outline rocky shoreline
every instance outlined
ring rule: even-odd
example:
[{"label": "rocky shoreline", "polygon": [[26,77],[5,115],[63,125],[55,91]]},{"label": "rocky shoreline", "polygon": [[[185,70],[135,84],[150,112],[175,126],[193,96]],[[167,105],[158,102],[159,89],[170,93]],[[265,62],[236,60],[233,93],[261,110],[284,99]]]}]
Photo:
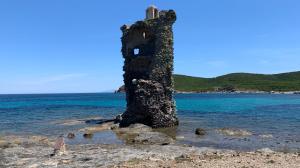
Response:
[{"label": "rocky shoreline", "polygon": [[[91,135],[96,132],[100,131],[111,130],[121,139],[126,143],[122,144],[77,144],[75,145],[64,143],[63,139],[40,136],[15,136],[13,135],[0,137],[0,167],[10,167],[14,168],[25,167],[31,168],[38,167],[101,167],[195,167],[280,167],[295,168],[300,165],[300,152],[292,152],[286,153],[273,151],[267,148],[249,152],[245,152],[230,150],[223,150],[179,144],[174,143],[174,138],[160,132],[155,131],[150,127],[140,124],[135,124],[125,128],[120,128],[113,122],[105,122],[102,124],[88,127],[79,131],[87,135]],[[245,136],[251,133],[238,130],[221,129],[220,132],[224,134]],[[64,135],[65,139],[74,138],[75,134]],[[59,151],[54,153],[56,147]]]},{"label": "rocky shoreline", "polygon": [[[208,148],[201,148],[189,146],[184,146],[169,144],[171,145],[111,145],[97,144],[75,145],[66,145],[66,151],[59,155],[51,156],[53,152],[53,144],[55,140],[37,136],[28,138],[12,136],[6,138],[11,141],[8,146],[1,145],[0,152],[0,167],[22,168],[55,167],[66,167],[70,168],[81,167],[163,167],[273,167],[297,168],[300,164],[300,153],[287,153],[275,152],[268,149],[263,149],[251,152],[241,152],[229,150],[219,150]],[[12,138],[15,141],[11,142]]]}]

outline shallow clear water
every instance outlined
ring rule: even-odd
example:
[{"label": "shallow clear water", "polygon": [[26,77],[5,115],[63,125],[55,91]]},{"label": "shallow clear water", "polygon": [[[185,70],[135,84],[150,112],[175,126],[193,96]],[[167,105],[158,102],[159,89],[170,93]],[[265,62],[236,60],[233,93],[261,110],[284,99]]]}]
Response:
[{"label": "shallow clear water", "polygon": [[[265,147],[273,148],[277,150],[300,150],[300,95],[248,94],[178,94],[175,96],[180,124],[178,128],[173,131],[176,136],[184,136],[184,139],[178,141],[178,143],[182,143],[200,146],[246,150],[250,150]],[[56,124],[63,120],[78,119],[99,116],[106,118],[111,118],[125,110],[125,94],[101,93],[96,94],[51,94],[29,95],[0,95],[0,134],[40,134],[50,136],[57,136],[87,126],[86,124],[66,125]],[[220,128],[231,128],[244,129],[252,132],[254,135],[247,137],[230,137],[219,134],[216,130]],[[115,136],[108,132],[96,135],[94,139],[86,141],[78,140],[69,143],[106,143],[113,142],[120,143]],[[207,130],[207,135],[201,137],[194,135],[194,131],[198,126]],[[264,139],[259,136],[263,134],[271,134],[274,138]]]}]

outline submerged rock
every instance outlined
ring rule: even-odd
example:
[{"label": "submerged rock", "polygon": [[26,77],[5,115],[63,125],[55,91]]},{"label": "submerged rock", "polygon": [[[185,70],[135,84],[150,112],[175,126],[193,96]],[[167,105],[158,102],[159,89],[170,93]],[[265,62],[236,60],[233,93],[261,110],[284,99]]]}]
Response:
[{"label": "submerged rock", "polygon": [[97,121],[99,120],[100,121],[104,119],[101,117],[89,117],[87,118],[76,119],[60,120],[51,122],[51,124],[55,124],[59,125],[70,126],[80,125],[86,123],[88,123],[92,121]]},{"label": "submerged rock", "polygon": [[140,123],[136,124],[131,124],[130,126],[122,128],[120,128],[116,130],[118,133],[125,134],[137,134],[139,133],[152,131],[152,128],[146,125],[142,124],[138,124]]},{"label": "submerged rock", "polygon": [[144,132],[139,134],[133,139],[133,143],[137,144],[141,144],[154,145],[152,144],[166,145],[170,144],[174,142],[174,140],[168,136],[162,133],[158,132]]},{"label": "submerged rock", "polygon": [[151,145],[153,144],[164,145],[173,143],[174,141],[171,137],[166,134],[160,132],[154,131],[151,127],[141,124],[133,124],[128,127],[122,128],[118,128],[113,130],[119,138],[123,140],[128,144],[138,144]]},{"label": "submerged rock", "polygon": [[235,136],[239,137],[244,136],[251,136],[252,134],[252,132],[245,130],[239,129],[225,128],[221,128],[223,129],[218,129],[217,132],[222,134],[226,136]]},{"label": "submerged rock", "polygon": [[108,122],[106,123],[105,123],[98,125],[86,127],[82,129],[78,130],[81,132],[87,132],[92,133],[99,132],[107,130],[109,130],[113,127],[118,127],[116,123],[115,125],[114,122]]},{"label": "submerged rock", "polygon": [[93,133],[85,133],[84,132],[83,137],[89,139],[93,138]]},{"label": "submerged rock", "polygon": [[195,134],[198,135],[205,135],[206,133],[206,131],[205,130],[201,128],[198,128],[195,130]]},{"label": "submerged rock", "polygon": [[88,119],[90,120],[86,120],[85,123],[88,124],[102,124],[106,123],[113,122],[116,120],[114,119]]},{"label": "submerged rock", "polygon": [[67,137],[70,139],[71,139],[75,138],[75,134],[73,133],[68,133]]}]

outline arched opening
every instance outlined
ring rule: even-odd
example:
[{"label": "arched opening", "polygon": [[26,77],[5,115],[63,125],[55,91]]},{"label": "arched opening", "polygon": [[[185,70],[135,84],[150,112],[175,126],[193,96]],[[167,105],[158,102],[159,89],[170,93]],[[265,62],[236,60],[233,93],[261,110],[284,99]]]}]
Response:
[{"label": "arched opening", "polygon": [[134,55],[135,56],[139,55],[140,51],[139,48],[136,48],[133,50],[134,52],[133,51]]}]

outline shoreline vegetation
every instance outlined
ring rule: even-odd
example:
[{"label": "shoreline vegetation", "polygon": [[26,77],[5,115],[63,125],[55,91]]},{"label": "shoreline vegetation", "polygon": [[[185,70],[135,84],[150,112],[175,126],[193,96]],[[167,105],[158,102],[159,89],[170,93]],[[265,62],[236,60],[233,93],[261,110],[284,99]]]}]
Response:
[{"label": "shoreline vegetation", "polygon": [[[278,167],[295,168],[300,165],[300,155],[299,151],[295,152],[279,151],[274,151],[268,148],[264,148],[253,151],[242,151],[223,149],[217,149],[206,147],[198,147],[175,143],[174,139],[145,125],[139,124],[134,124],[125,128],[120,128],[115,122],[101,122],[103,123],[87,127],[76,132],[65,135],[58,138],[41,136],[40,135],[32,136],[9,135],[0,137],[0,167],[72,167],[154,167],[212,167],[273,167]],[[88,139],[92,138],[94,133],[104,131],[112,131],[121,139],[126,143],[122,144],[69,144],[68,141],[80,136]],[[232,130],[219,130],[224,134],[232,137]],[[238,130],[242,137],[246,134]],[[70,123],[68,119],[67,123]],[[72,124],[77,122],[71,122]]]},{"label": "shoreline vegetation", "polygon": [[[238,93],[261,94],[300,94],[300,71],[296,71],[298,72],[293,72],[277,74],[269,75],[262,74],[240,73],[234,73],[221,76],[213,78],[205,78],[197,77],[182,75],[177,74],[173,75],[175,86],[175,93]],[[116,93],[125,92],[125,88],[126,87],[122,86],[114,92]]]}]

